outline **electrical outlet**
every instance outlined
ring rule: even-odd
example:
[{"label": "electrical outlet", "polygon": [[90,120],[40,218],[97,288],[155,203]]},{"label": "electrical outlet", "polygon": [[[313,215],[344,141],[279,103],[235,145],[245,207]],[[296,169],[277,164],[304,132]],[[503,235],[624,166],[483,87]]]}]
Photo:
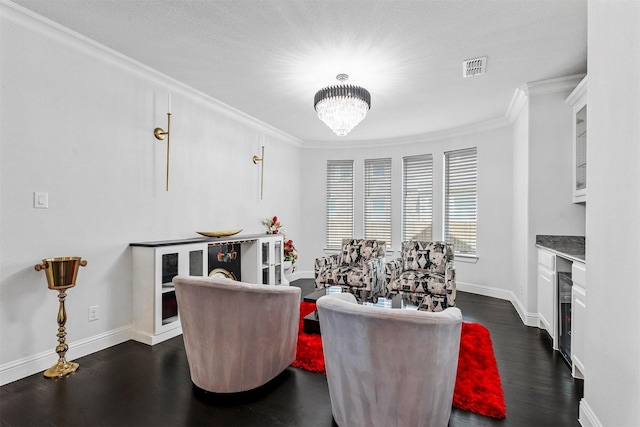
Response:
[{"label": "electrical outlet", "polygon": [[95,305],[97,306],[92,306],[88,308],[88,321],[93,321],[98,320],[99,316],[98,317],[99,311],[99,306]]}]

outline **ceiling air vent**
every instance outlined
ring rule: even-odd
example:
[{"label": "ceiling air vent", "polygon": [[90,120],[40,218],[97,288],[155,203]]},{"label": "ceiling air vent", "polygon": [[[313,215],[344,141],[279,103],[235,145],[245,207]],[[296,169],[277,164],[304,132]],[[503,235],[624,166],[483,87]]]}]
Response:
[{"label": "ceiling air vent", "polygon": [[464,78],[477,76],[485,73],[487,57],[480,57],[482,58],[477,58],[463,61],[463,76]]}]

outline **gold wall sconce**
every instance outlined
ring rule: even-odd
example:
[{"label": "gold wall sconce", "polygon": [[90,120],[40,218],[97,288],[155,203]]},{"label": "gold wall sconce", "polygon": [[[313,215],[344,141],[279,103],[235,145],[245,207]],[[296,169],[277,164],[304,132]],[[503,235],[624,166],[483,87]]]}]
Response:
[{"label": "gold wall sconce", "polygon": [[66,361],[65,356],[69,346],[66,343],[66,331],[65,326],[67,318],[65,307],[66,290],[75,286],[77,275],[79,268],[87,265],[87,260],[81,260],[81,257],[58,257],[54,258],[43,259],[43,263],[35,265],[35,271],[45,270],[49,290],[50,289],[58,291],[59,307],[57,318],[58,328],[58,344],[55,349],[59,357],[58,362],[53,366],[44,372],[44,376],[50,378],[62,378],[76,371],[80,367],[78,363]]},{"label": "gold wall sconce", "polygon": [[170,133],[171,111],[171,95],[169,94],[168,102],[167,125],[167,129],[166,131],[159,127],[154,128],[154,134],[155,138],[161,141],[166,137],[167,141],[166,167],[166,192],[169,188],[169,180],[170,158]]},{"label": "gold wall sconce", "polygon": [[261,154],[262,157],[259,157],[255,154],[252,158],[253,163],[256,164],[261,161],[261,175],[260,182],[261,180],[260,187],[260,198],[262,201],[263,197],[263,187],[264,167],[264,146],[263,144]]}]

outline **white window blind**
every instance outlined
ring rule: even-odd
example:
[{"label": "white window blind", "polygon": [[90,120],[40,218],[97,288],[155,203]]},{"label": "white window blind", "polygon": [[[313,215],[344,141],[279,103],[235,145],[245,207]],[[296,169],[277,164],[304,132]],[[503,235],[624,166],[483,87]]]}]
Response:
[{"label": "white window blind", "polygon": [[444,237],[447,242],[454,244],[455,251],[462,254],[476,254],[477,212],[477,147],[455,151],[445,152],[445,176]]},{"label": "white window blind", "polygon": [[392,163],[391,158],[385,158],[381,159],[366,159],[364,162],[364,235],[365,239],[372,239],[385,241],[389,248],[391,244],[391,173]]},{"label": "white window blind", "polygon": [[433,203],[433,158],[431,154],[403,158],[403,191],[402,195],[403,199],[402,222],[402,241],[415,240],[432,241]]},{"label": "white window blind", "polygon": [[327,182],[326,227],[327,231],[326,236],[326,242],[327,248],[341,248],[342,238],[353,238],[353,160],[327,160]]}]

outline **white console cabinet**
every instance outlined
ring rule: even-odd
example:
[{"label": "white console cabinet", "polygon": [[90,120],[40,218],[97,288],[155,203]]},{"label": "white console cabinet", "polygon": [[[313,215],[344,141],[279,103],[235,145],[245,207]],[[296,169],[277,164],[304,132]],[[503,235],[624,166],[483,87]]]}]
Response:
[{"label": "white console cabinet", "polygon": [[207,276],[207,259],[208,243],[199,242],[198,243],[154,246],[132,246],[133,262],[133,339],[149,345],[153,345],[178,335],[182,333],[174,287],[172,283],[173,277],[177,275]]},{"label": "white console cabinet", "polygon": [[283,258],[283,236],[279,235],[258,234],[233,236],[221,238],[199,238],[138,243],[131,243],[132,250],[133,316],[133,339],[149,345],[153,345],[181,334],[182,331],[175,292],[172,282],[173,277],[177,275],[208,276],[210,272],[209,263],[210,248],[215,253],[220,245],[233,244],[240,247],[241,257],[240,281],[268,285],[284,285],[289,284],[284,277]]}]

